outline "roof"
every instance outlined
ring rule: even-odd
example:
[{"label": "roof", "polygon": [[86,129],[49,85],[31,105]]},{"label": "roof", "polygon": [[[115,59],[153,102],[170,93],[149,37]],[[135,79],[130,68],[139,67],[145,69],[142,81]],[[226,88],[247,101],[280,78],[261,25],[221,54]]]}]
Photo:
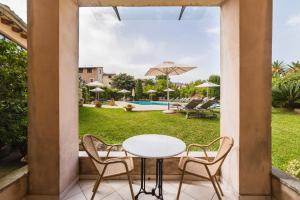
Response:
[{"label": "roof", "polygon": [[11,22],[11,26],[15,25],[16,26],[21,29],[22,29],[23,32],[27,33],[27,24],[12,10],[8,6],[1,3],[0,4],[0,10],[1,22],[3,18],[4,19],[11,20],[14,22]]},{"label": "roof", "polygon": [[104,67],[98,66],[79,66],[79,68],[102,68]]}]

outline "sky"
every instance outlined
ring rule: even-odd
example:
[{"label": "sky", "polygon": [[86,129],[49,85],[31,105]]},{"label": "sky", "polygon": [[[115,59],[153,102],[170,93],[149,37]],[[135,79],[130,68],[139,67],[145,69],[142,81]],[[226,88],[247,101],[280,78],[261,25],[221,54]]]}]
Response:
[{"label": "sky", "polygon": [[[212,74],[220,74],[220,9],[216,7],[187,7],[181,21],[176,20],[180,11],[180,7],[147,7],[145,8],[119,8],[122,21],[118,21],[114,13],[112,8],[80,8],[79,49],[79,62],[80,66],[103,66],[106,73],[126,73],[133,75],[137,78],[145,78],[144,75],[148,69],[164,61],[173,61],[180,64],[187,64],[198,68],[179,76],[174,76],[170,79],[175,82],[188,82],[200,79],[206,79]],[[282,60],[288,63],[292,61],[300,60],[300,0],[273,0],[273,60]],[[9,6],[13,10],[26,22],[26,0],[0,0],[0,2]]]}]

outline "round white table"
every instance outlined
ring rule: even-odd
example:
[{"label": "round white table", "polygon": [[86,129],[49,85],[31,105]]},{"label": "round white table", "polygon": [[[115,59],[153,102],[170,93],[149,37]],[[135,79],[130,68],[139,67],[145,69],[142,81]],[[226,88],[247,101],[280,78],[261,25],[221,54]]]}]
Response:
[{"label": "round white table", "polygon": [[[164,135],[152,134],[147,134],[143,135],[140,135],[129,138],[123,142],[122,146],[123,146],[124,150],[133,155],[137,156],[141,158],[141,187],[138,193],[135,197],[136,200],[141,193],[150,194],[157,197],[159,199],[163,199],[162,186],[163,188],[163,159],[172,157],[177,155],[185,151],[186,147],[185,143],[181,140],[174,137]],[[146,159],[149,158],[156,159],[156,184],[154,188],[153,188],[151,192],[147,192],[145,188],[146,180],[146,169],[145,171],[146,163]],[[158,194],[155,193],[158,188]]]}]

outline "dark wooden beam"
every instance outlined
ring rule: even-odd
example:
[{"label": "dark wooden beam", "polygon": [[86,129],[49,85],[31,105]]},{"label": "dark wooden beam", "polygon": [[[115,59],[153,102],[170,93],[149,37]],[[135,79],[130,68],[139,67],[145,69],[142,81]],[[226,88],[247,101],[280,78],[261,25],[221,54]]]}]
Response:
[{"label": "dark wooden beam", "polygon": [[178,20],[181,20],[186,7],[187,6],[182,6]]},{"label": "dark wooden beam", "polygon": [[1,18],[1,23],[8,25],[12,25],[14,22],[12,20],[2,17]]},{"label": "dark wooden beam", "polygon": [[21,33],[23,30],[20,28],[16,26],[13,26],[11,27],[14,32]]},{"label": "dark wooden beam", "polygon": [[113,6],[113,8],[119,21],[121,21],[121,18],[119,14],[118,9],[116,6]]}]

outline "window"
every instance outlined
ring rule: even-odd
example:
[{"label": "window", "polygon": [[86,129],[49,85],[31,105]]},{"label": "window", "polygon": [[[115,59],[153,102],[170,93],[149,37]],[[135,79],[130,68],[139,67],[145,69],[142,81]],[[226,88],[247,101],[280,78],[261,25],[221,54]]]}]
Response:
[{"label": "window", "polygon": [[83,73],[83,69],[81,68],[79,68],[79,73]]},{"label": "window", "polygon": [[91,77],[90,82],[93,82],[95,80],[92,78]]},{"label": "window", "polygon": [[87,71],[87,73],[92,73],[92,68],[88,68]]},{"label": "window", "polygon": [[110,76],[109,74],[108,78],[112,78],[111,74]]}]

